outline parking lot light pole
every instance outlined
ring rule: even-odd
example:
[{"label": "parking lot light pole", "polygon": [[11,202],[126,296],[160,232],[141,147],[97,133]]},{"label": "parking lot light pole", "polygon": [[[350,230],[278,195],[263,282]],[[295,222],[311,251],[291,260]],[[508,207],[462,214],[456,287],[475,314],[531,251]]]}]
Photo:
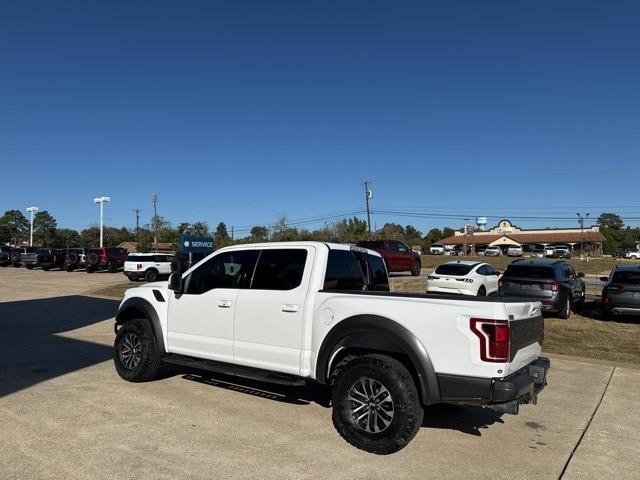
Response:
[{"label": "parking lot light pole", "polygon": [[100,205],[100,248],[104,247],[103,246],[103,211],[104,203],[106,202],[110,202],[110,197],[106,196],[102,196],[100,197],[94,198],[94,203],[99,203]]},{"label": "parking lot light pole", "polygon": [[30,213],[30,235],[29,246],[33,246],[33,229],[34,213],[36,213],[39,209],[39,208],[35,206],[31,206],[25,209]]}]

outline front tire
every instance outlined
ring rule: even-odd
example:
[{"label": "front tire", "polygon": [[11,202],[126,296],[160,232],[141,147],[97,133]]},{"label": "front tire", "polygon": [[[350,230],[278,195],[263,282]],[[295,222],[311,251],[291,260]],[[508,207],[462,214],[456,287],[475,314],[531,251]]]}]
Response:
[{"label": "front tire", "polygon": [[391,454],[405,447],[417,433],[422,423],[424,413],[414,380],[405,366],[397,360],[387,356],[375,354],[355,358],[346,364],[335,380],[332,396],[333,410],[332,417],[335,428],[346,441],[357,448],[376,454]]},{"label": "front tire", "polygon": [[114,344],[114,361],[115,367],[120,377],[129,382],[143,382],[153,380],[157,375],[161,366],[161,356],[157,346],[154,334],[149,322],[145,319],[135,319],[127,322],[118,330]]},{"label": "front tire", "polygon": [[483,286],[482,286],[478,289],[477,296],[480,297],[486,296],[486,288]]}]

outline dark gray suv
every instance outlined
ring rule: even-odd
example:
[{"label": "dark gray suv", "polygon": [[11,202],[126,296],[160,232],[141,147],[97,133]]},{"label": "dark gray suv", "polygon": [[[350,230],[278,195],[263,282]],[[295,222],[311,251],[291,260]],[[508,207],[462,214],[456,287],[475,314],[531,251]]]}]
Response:
[{"label": "dark gray suv", "polygon": [[613,314],[631,314],[640,315],[640,266],[636,265],[616,265],[613,269],[609,277],[601,277],[601,280],[606,282],[603,288],[602,295],[603,315],[605,319],[610,319]]},{"label": "dark gray suv", "polygon": [[569,319],[572,309],[581,307],[585,299],[584,273],[577,273],[569,263],[563,260],[538,260],[520,259],[513,262],[509,265],[499,282],[499,295],[520,297],[529,301],[540,301],[543,311],[554,313],[561,318]]}]

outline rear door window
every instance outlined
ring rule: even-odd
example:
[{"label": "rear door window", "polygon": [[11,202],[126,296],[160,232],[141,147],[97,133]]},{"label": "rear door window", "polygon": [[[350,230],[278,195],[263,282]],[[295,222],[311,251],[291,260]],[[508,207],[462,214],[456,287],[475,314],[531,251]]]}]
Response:
[{"label": "rear door window", "polygon": [[307,257],[307,251],[303,249],[267,249],[261,251],[251,285],[251,289],[278,290],[291,290],[297,287],[301,284]]},{"label": "rear door window", "polygon": [[328,259],[324,285],[324,290],[363,290],[365,285],[364,274],[360,265],[354,254],[350,251],[346,250],[330,250]]}]

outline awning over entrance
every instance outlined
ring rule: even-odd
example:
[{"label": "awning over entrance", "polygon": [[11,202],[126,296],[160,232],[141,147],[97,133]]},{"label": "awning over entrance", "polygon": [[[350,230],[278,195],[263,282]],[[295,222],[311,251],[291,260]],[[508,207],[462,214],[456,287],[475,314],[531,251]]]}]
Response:
[{"label": "awning over entrance", "polygon": [[500,237],[489,244],[489,246],[522,246],[521,243],[520,243],[509,237],[505,235],[505,236]]}]

